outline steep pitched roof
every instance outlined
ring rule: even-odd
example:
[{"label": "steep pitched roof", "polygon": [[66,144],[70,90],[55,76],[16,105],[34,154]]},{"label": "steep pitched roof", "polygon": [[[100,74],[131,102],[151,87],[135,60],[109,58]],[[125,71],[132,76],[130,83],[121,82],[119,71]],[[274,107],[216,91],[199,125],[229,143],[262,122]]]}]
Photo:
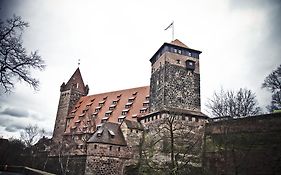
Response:
[{"label": "steep pitched roof", "polygon": [[120,124],[116,123],[107,122],[93,134],[93,136],[86,142],[91,143],[97,143],[110,144],[115,145],[126,146],[127,144],[125,140],[124,136],[120,128]]},{"label": "steep pitched roof", "polygon": [[92,133],[96,130],[92,126],[94,121],[94,126],[100,126],[104,123],[108,122],[117,123],[121,123],[122,120],[127,119],[125,120],[137,121],[137,118],[148,113],[149,95],[149,86],[140,87],[122,90],[104,93],[87,96],[82,97],[73,108],[68,117],[70,121],[66,129],[65,133],[75,133],[88,132]]},{"label": "steep pitched roof", "polygon": [[63,90],[68,90],[74,87],[81,92],[86,93],[87,90],[85,89],[85,85],[80,71],[79,66],[68,81],[64,86],[62,85]]}]

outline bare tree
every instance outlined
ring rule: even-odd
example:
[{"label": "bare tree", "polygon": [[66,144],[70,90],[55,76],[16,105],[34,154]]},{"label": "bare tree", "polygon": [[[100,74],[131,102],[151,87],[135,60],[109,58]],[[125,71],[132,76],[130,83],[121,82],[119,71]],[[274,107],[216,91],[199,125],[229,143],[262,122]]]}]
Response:
[{"label": "bare tree", "polygon": [[175,115],[170,115],[160,120],[156,121],[150,129],[144,140],[143,153],[143,164],[148,167],[147,169],[148,173],[157,174],[173,174],[171,175],[185,174],[191,172],[194,164],[198,164],[200,157],[201,151],[200,153],[203,133],[201,132],[203,127],[198,123],[190,122],[186,120],[183,120],[183,116]]},{"label": "bare tree", "polygon": [[235,92],[230,90],[225,92],[222,88],[219,93],[215,92],[212,99],[209,99],[206,105],[212,115],[218,117],[228,116],[233,117],[240,117],[251,116],[256,115],[261,113],[261,109],[258,105],[258,104],[255,93],[254,94],[251,90],[245,89],[240,88],[239,90]]},{"label": "bare tree", "polygon": [[30,124],[26,127],[25,127],[23,131],[21,131],[20,135],[20,139],[24,142],[27,147],[31,147],[33,145],[45,134],[45,130],[44,129],[40,129],[37,125],[30,125]]},{"label": "bare tree", "polygon": [[272,105],[268,106],[269,111],[280,110],[281,108],[281,65],[279,65],[279,67],[275,70],[272,71],[265,79],[263,85],[262,83],[262,88],[265,88],[272,92],[272,97],[271,104]]},{"label": "bare tree", "polygon": [[32,52],[29,54],[27,54],[27,50],[23,47],[22,34],[25,28],[28,27],[28,23],[22,20],[21,17],[14,15],[11,19],[7,19],[4,23],[0,18],[0,85],[1,89],[3,89],[5,93],[10,92],[14,88],[14,84],[18,81],[23,81],[27,83],[31,86],[36,90],[38,89],[39,81],[35,78],[31,76],[31,70],[34,69],[43,70],[45,66],[44,62],[38,54],[38,51]]}]

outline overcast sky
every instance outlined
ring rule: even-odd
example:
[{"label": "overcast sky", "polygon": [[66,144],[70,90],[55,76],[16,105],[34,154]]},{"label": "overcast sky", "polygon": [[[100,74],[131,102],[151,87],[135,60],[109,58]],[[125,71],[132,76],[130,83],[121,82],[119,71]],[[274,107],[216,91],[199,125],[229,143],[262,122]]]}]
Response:
[{"label": "overcast sky", "polygon": [[241,87],[253,90],[256,94],[260,105],[264,107],[270,103],[270,94],[260,87],[266,76],[281,63],[281,19],[281,8],[279,0],[216,0],[212,1],[206,0],[175,0],[171,1],[161,0],[121,0],[115,1],[104,0],[100,1],[94,0],[85,1],[55,0],[42,1],[22,0],[0,0],[1,4],[0,14],[2,19],[10,17],[14,14],[19,15],[30,24],[23,35],[24,45],[29,51],[38,50],[47,65],[45,71],[33,73],[40,81],[40,91],[36,92],[26,84],[17,83],[16,88],[12,94],[0,96],[0,135],[6,137],[19,136],[19,131],[29,124],[35,124],[51,133],[53,130],[59,97],[60,85],[68,80],[77,67],[78,58],[81,60],[80,69],[85,82],[89,85],[91,94],[149,85],[150,73],[150,58],[164,42],[170,42],[172,38],[171,31],[163,31],[173,20],[175,24],[175,37],[191,48],[203,51],[200,57],[201,85],[201,95],[202,111],[206,113],[205,105],[207,100],[213,93],[221,88],[235,90]]}]

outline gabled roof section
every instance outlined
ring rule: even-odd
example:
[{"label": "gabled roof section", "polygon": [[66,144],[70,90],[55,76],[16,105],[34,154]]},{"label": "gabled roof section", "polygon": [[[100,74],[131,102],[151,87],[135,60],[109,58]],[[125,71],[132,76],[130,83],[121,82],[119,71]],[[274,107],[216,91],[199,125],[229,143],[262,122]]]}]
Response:
[{"label": "gabled roof section", "polygon": [[174,40],[169,43],[175,45],[182,47],[187,48],[189,48],[189,47],[177,39]]},{"label": "gabled roof section", "polygon": [[85,94],[87,94],[87,85],[86,88],[80,71],[79,66],[65,85],[64,82],[61,87],[63,91],[64,90],[69,90],[73,88]]},{"label": "gabled roof section", "polygon": [[116,123],[107,122],[93,134],[93,136],[86,142],[91,143],[97,143],[110,144],[115,145],[126,146],[127,144],[125,140],[124,136],[120,128],[120,124]]}]

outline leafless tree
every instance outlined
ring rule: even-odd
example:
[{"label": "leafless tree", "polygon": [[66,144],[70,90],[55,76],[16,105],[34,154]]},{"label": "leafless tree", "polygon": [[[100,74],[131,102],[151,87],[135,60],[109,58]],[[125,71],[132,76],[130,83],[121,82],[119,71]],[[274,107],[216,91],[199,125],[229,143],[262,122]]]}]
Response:
[{"label": "leafless tree", "polygon": [[272,71],[265,79],[263,85],[262,83],[262,88],[265,88],[272,92],[272,97],[271,104],[272,105],[268,106],[269,111],[280,110],[281,108],[281,65],[279,65],[279,67],[275,70]]},{"label": "leafless tree", "polygon": [[45,130],[44,129],[40,129],[37,125],[31,125],[29,124],[28,126],[24,128],[24,130],[20,132],[20,139],[24,142],[27,147],[31,147],[33,145],[45,134]]},{"label": "leafless tree", "polygon": [[261,109],[258,105],[258,104],[255,93],[254,94],[251,90],[245,89],[240,88],[238,91],[232,91],[230,90],[225,92],[222,88],[219,93],[215,92],[212,98],[213,99],[208,99],[207,105],[206,105],[211,115],[218,117],[223,117],[227,116],[234,117],[240,117],[251,116],[256,115],[261,113]]},{"label": "leafless tree", "polygon": [[202,141],[202,133],[200,130],[201,125],[197,125],[193,122],[182,120],[182,116],[174,115],[170,115],[160,120],[156,121],[150,129],[144,140],[143,153],[143,164],[150,169],[149,173],[158,174],[171,174],[175,175],[181,174],[185,174],[191,171],[192,164],[198,163],[200,158],[200,153]]},{"label": "leafless tree", "polygon": [[23,47],[22,34],[25,28],[28,27],[28,23],[22,20],[21,17],[14,15],[11,19],[7,19],[4,23],[0,18],[0,87],[5,93],[10,92],[14,87],[15,82],[19,81],[23,81],[27,83],[31,86],[36,90],[38,89],[39,82],[36,78],[32,77],[31,72],[32,69],[43,70],[45,66],[44,62],[38,54],[38,51],[32,52],[28,55],[26,48]]}]

